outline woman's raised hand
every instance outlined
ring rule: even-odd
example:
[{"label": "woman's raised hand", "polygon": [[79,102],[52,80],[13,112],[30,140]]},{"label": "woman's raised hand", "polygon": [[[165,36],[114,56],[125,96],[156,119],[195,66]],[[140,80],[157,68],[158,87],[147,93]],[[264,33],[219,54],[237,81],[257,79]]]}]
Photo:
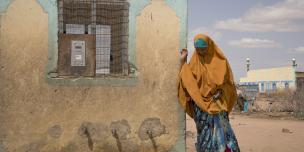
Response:
[{"label": "woman's raised hand", "polygon": [[188,54],[188,50],[184,48],[184,50],[183,48],[181,52],[181,56],[180,59],[181,57],[181,62],[186,62],[186,59]]}]

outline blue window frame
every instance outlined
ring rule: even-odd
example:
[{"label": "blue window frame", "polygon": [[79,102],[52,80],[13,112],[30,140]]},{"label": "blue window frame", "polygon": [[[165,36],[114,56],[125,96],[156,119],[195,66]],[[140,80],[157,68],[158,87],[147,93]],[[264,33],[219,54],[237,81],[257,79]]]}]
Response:
[{"label": "blue window frame", "polygon": [[266,82],[266,91],[267,91],[271,90],[269,81],[267,84]]},{"label": "blue window frame", "polygon": [[273,82],[272,86],[272,90],[276,91],[277,89],[276,82]]},{"label": "blue window frame", "polygon": [[264,83],[261,83],[261,92],[264,92]]},{"label": "blue window frame", "polygon": [[285,82],[285,89],[289,89],[289,82]]}]

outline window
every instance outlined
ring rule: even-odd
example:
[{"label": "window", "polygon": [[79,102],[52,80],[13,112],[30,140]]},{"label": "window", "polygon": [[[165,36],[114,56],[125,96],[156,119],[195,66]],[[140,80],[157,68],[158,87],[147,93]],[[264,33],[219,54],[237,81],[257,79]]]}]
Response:
[{"label": "window", "polygon": [[64,77],[76,76],[89,77],[127,76],[129,74],[128,49],[128,36],[129,14],[129,3],[125,0],[58,0],[58,58],[57,71],[59,76]]},{"label": "window", "polygon": [[261,92],[264,92],[264,83],[261,83]]},{"label": "window", "polygon": [[269,91],[270,89],[270,83],[268,83],[270,82],[266,83],[266,91]]},{"label": "window", "polygon": [[275,82],[273,82],[272,86],[272,90],[275,91],[277,90],[277,87]]},{"label": "window", "polygon": [[287,82],[285,82],[285,90],[288,90],[289,88],[289,83]]}]

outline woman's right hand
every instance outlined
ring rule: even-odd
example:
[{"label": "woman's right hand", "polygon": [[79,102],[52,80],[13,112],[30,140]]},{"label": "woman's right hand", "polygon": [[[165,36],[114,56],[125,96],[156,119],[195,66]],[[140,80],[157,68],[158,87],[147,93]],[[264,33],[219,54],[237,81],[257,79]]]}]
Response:
[{"label": "woman's right hand", "polygon": [[181,58],[181,62],[186,62],[187,57],[188,53],[188,50],[186,49],[182,49],[181,53],[181,57],[179,58]]},{"label": "woman's right hand", "polygon": [[219,97],[220,99],[223,93],[223,90],[222,89],[218,89],[215,94],[214,96],[213,94],[213,100],[215,101],[219,99]]}]

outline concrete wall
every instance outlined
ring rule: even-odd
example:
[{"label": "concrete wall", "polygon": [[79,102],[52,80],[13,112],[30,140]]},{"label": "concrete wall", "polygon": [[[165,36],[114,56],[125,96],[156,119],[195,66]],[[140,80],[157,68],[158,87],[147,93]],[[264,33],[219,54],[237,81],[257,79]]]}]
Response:
[{"label": "concrete wall", "polygon": [[[178,49],[183,46],[182,42],[186,43],[184,35],[186,30],[185,23],[186,18],[182,18],[178,9],[185,10],[187,6],[169,1],[155,0],[149,1],[144,5],[140,5],[141,11],[136,18],[136,22],[129,25],[136,26],[135,41],[134,45],[136,58],[130,57],[136,59],[137,73],[137,83],[132,86],[88,85],[56,85],[48,83],[45,78],[45,66],[49,63],[50,35],[50,16],[36,0],[12,0],[6,11],[2,11],[0,28],[0,123],[0,151],[33,152],[39,151],[44,152],[84,152],[88,151],[103,152],[128,151],[132,152],[141,151],[168,151],[181,152],[185,150],[184,135],[184,112],[177,102],[176,81],[179,63]],[[152,137],[147,134],[147,130],[151,131]],[[5,8],[1,0],[0,8]],[[134,5],[136,0],[130,0]]]}]

